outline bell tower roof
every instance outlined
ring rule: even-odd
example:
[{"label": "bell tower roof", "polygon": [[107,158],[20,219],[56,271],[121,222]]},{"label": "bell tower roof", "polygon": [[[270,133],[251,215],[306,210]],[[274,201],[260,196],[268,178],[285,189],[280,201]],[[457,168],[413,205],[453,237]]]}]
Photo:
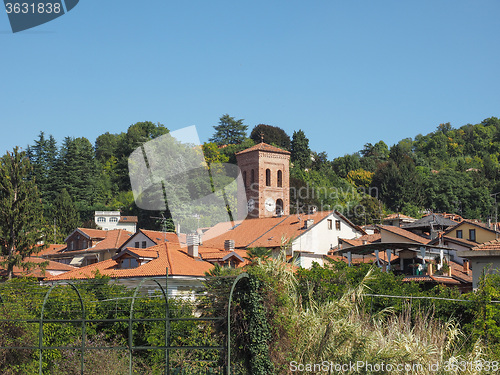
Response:
[{"label": "bell tower roof", "polygon": [[279,148],[268,144],[263,142],[260,143],[255,145],[249,148],[236,153],[236,155],[240,155],[246,153],[256,151],[261,151],[277,153],[284,154],[290,154],[290,152]]}]

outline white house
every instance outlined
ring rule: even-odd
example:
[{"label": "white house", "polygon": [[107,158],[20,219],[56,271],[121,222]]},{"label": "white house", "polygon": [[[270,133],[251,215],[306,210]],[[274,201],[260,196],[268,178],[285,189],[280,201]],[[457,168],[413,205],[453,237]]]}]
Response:
[{"label": "white house", "polygon": [[99,229],[106,230],[123,229],[129,232],[134,233],[136,232],[136,227],[138,220],[137,216],[121,216],[120,211],[95,211],[95,222]]}]

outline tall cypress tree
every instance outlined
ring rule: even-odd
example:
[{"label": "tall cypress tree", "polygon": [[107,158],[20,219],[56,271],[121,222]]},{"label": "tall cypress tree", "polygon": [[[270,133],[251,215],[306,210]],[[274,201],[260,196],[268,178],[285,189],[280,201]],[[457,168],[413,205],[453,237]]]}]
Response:
[{"label": "tall cypress tree", "polygon": [[73,230],[77,228],[80,222],[79,214],[76,208],[74,203],[66,189],[63,189],[56,197],[53,208],[53,216],[52,220],[55,219],[55,223],[60,233],[59,239],[64,238],[70,234]]},{"label": "tall cypress tree", "polygon": [[28,268],[33,265],[23,259],[42,249],[35,245],[44,238],[41,231],[42,215],[43,209],[35,183],[30,177],[32,169],[25,152],[20,152],[17,146],[12,153],[8,152],[0,160],[0,248],[3,259],[0,263],[7,268],[8,279],[12,278],[14,266]]},{"label": "tall cypress tree", "polygon": [[309,147],[309,141],[305,134],[302,130],[294,131],[291,143],[291,160],[294,165],[301,169],[308,168],[311,164],[311,151]]}]

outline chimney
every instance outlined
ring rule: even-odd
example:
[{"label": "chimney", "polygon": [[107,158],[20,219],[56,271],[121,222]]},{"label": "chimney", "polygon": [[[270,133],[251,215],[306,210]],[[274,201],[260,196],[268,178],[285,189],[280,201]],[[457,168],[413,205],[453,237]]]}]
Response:
[{"label": "chimney", "polygon": [[306,229],[313,225],[314,224],[314,220],[312,219],[308,219],[304,221],[304,229]]},{"label": "chimney", "polygon": [[234,240],[225,240],[224,243],[224,249],[227,251],[234,251],[235,247],[235,243]]},{"label": "chimney", "polygon": [[188,251],[188,255],[189,255],[194,258],[197,258],[198,256],[199,236],[195,234],[188,234],[186,239],[187,243]]},{"label": "chimney", "polygon": [[308,213],[311,214],[315,214],[317,211],[317,207],[313,205],[314,206],[308,206]]},{"label": "chimney", "polygon": [[469,275],[470,270],[469,267],[469,260],[464,260],[463,263],[463,272],[468,275]]},{"label": "chimney", "polygon": [[429,262],[428,267],[428,275],[431,276],[433,275],[433,264]]}]

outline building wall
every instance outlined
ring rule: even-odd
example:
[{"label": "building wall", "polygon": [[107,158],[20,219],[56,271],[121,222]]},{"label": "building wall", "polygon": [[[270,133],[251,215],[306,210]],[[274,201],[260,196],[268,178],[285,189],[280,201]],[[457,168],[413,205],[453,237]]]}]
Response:
[{"label": "building wall", "polygon": [[482,257],[480,258],[470,259],[470,266],[472,271],[473,285],[473,289],[477,289],[481,277],[483,272],[483,269],[488,270],[488,273],[493,273],[500,274],[500,257]]},{"label": "building wall", "polygon": [[[141,248],[147,248],[156,245],[156,243],[154,242],[141,232],[139,232],[134,235],[126,242],[124,244],[121,248],[122,249],[129,247],[134,248],[136,247]],[[135,246],[137,245],[136,242],[140,246]],[[144,244],[145,241],[145,246]]]},{"label": "building wall", "polygon": [[133,233],[136,231],[136,223],[130,222],[119,222],[121,216],[120,211],[95,211],[95,217],[94,219],[97,226],[102,229],[105,230],[123,229]]},{"label": "building wall", "polygon": [[[339,238],[346,238],[350,239],[358,237],[362,234],[334,213],[332,213],[319,222],[314,224],[309,230],[304,230],[303,234],[299,236],[292,242],[292,251],[305,251],[322,255],[327,255],[331,248],[336,247],[339,242]],[[336,227],[336,221],[340,221],[340,231]],[[331,220],[331,229],[328,221]]]},{"label": "building wall", "polygon": [[381,242],[396,242],[409,243],[413,243],[416,242],[406,238],[398,235],[387,231],[382,228],[380,232],[381,234]]},{"label": "building wall", "polygon": [[487,241],[495,240],[496,234],[493,232],[481,228],[466,222],[462,224],[455,229],[447,234],[447,236],[457,238],[457,230],[462,230],[464,240],[465,239],[470,240],[469,235],[469,229],[475,229],[476,233],[476,238],[475,242],[482,243],[489,242]]}]

